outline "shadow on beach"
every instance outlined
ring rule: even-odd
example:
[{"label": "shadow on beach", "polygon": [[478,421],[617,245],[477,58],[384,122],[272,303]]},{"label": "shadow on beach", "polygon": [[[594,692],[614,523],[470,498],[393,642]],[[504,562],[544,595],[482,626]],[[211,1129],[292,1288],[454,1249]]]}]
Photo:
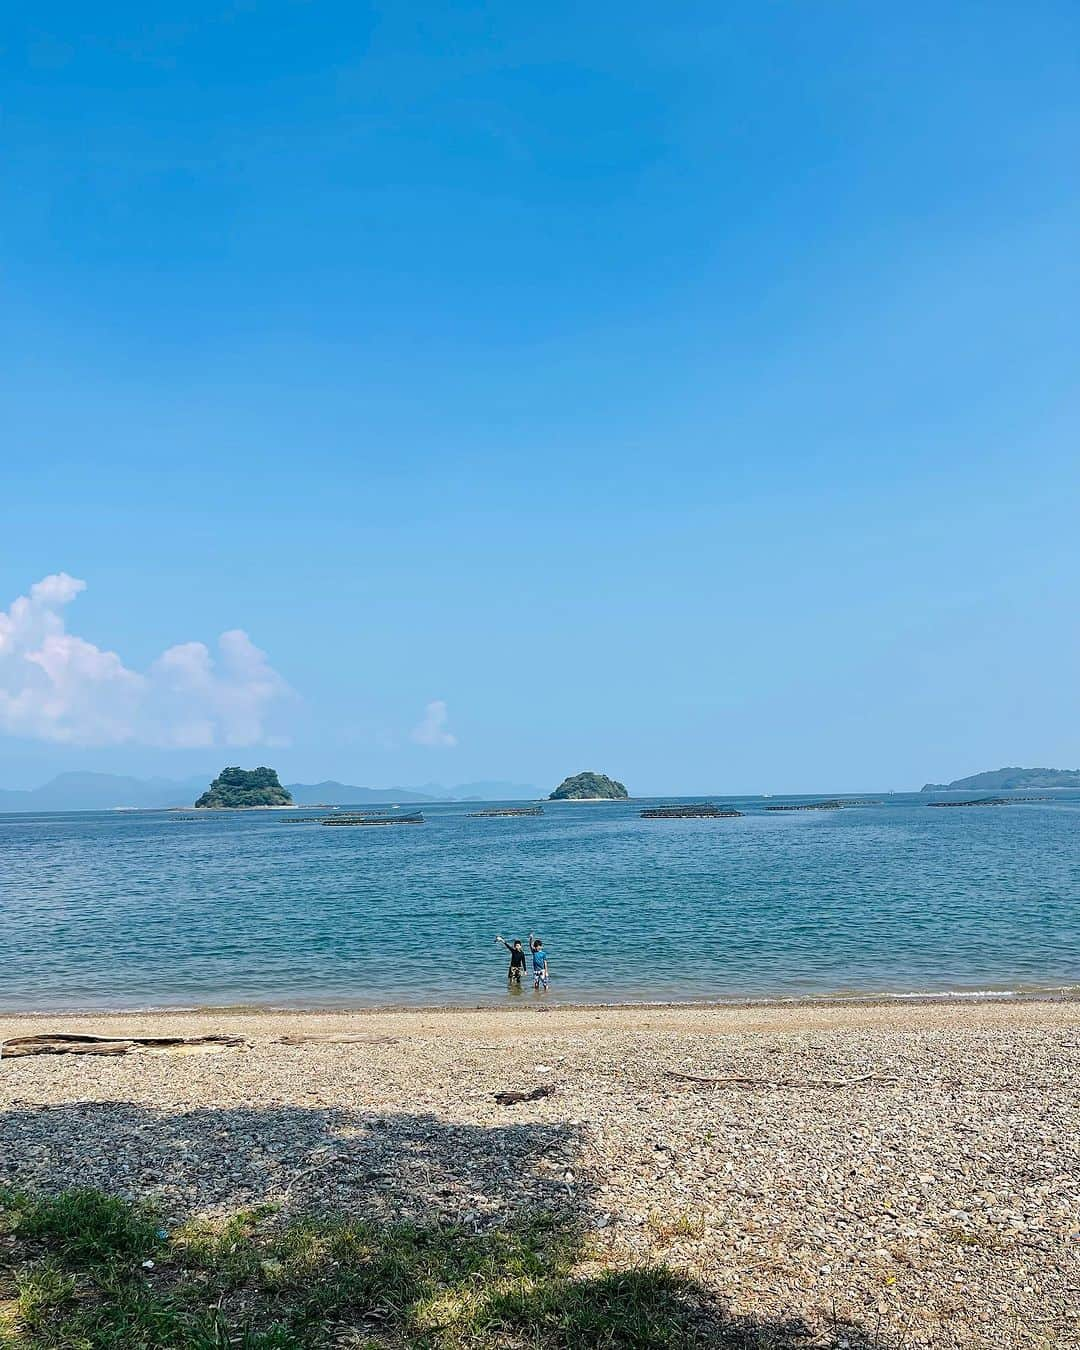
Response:
[{"label": "shadow on beach", "polygon": [[[76,1343],[82,1306],[101,1309],[102,1289],[114,1288],[119,1258],[142,1306],[154,1303],[164,1339],[136,1343],[173,1349],[219,1343],[295,1347],[383,1345],[441,1347],[542,1345],[553,1350],[591,1350],[595,1346],[677,1350],[720,1346],[721,1350],[897,1350],[897,1344],[851,1323],[812,1328],[798,1317],[767,1319],[737,1314],[693,1276],[650,1264],[621,1268],[598,1246],[591,1186],[576,1170],[580,1133],[572,1124],[522,1120],[494,1126],[446,1123],[429,1114],[378,1113],[302,1107],[207,1109],[159,1113],[126,1101],[12,1109],[0,1116],[0,1154],[6,1184],[30,1198],[8,1207],[7,1223],[16,1244],[0,1258],[0,1281],[15,1287],[22,1232],[35,1259],[67,1263],[79,1294],[10,1343],[30,1347]],[[159,1252],[153,1235],[163,1223],[171,1237]],[[97,1283],[99,1267],[113,1284]],[[138,1218],[152,1206],[153,1222]]]},{"label": "shadow on beach", "polygon": [[0,1177],[10,1184],[55,1190],[84,1185],[130,1198],[151,1197],[175,1219],[272,1203],[291,1213],[343,1210],[375,1218],[489,1224],[523,1206],[558,1214],[579,1213],[586,1195],[572,1172],[579,1131],[570,1125],[516,1122],[510,1109],[506,1126],[486,1127],[445,1122],[432,1115],[291,1106],[157,1111],[119,1100],[16,1109],[0,1114]]}]

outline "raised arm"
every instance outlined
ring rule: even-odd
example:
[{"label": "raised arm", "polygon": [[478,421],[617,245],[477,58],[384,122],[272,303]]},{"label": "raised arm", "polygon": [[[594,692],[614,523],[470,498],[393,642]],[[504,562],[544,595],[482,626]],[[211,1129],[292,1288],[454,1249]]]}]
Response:
[{"label": "raised arm", "polygon": [[500,935],[496,935],[496,941],[501,944],[509,950],[513,951],[511,944],[504,938]]}]

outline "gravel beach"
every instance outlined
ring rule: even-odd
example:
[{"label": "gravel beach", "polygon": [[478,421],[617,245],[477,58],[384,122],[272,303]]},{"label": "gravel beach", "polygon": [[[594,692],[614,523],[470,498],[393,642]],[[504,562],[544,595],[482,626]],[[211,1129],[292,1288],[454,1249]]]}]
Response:
[{"label": "gravel beach", "polygon": [[[523,1207],[555,1210],[587,1228],[596,1262],[660,1261],[688,1271],[737,1315],[791,1324],[794,1344],[845,1344],[837,1329],[849,1324],[886,1347],[1080,1347],[1080,1003],[1012,1000],[895,1005],[566,1008],[528,1002],[502,1009],[303,1014],[239,1012],[0,1018],[0,1039],[51,1031],[185,1035],[223,1031],[246,1039],[239,1048],[134,1052],[123,1057],[41,1056],[0,1060],[0,1180],[27,1189],[89,1185],[130,1196],[153,1196],[170,1221],[268,1203],[289,1211],[347,1209],[384,1217],[453,1218],[475,1228],[508,1222]],[[554,1088],[537,1100],[501,1106],[496,1092]]]}]

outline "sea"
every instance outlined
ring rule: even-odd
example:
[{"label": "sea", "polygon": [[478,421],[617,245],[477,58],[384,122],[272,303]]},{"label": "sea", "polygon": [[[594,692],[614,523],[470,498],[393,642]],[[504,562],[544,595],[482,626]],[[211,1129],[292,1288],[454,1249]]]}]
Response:
[{"label": "sea", "polygon": [[[1080,991],[1080,792],[1008,795],[1008,806],[929,808],[958,794],[893,794],[838,810],[777,811],[815,798],[712,798],[744,812],[738,819],[642,819],[645,802],[545,803],[541,817],[478,817],[479,803],[423,805],[423,825],[324,828],[319,810],[222,812],[140,811],[0,815],[0,1011],[60,1011],[251,1006],[318,1009],[392,1005],[472,1005],[544,1000],[553,1003],[938,996],[1012,997],[1029,992]],[[531,930],[543,938],[552,978],[548,992],[507,989],[507,955],[495,936],[526,939]]]}]

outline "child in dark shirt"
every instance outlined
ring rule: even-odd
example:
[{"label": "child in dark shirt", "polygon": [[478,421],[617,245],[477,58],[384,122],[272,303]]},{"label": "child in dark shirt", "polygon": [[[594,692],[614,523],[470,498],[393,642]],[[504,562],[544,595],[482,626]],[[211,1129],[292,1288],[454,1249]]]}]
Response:
[{"label": "child in dark shirt", "polygon": [[506,940],[499,934],[495,940],[506,947],[510,954],[510,960],[507,975],[509,984],[520,986],[526,966],[526,956],[520,939],[514,939],[512,943]]}]

